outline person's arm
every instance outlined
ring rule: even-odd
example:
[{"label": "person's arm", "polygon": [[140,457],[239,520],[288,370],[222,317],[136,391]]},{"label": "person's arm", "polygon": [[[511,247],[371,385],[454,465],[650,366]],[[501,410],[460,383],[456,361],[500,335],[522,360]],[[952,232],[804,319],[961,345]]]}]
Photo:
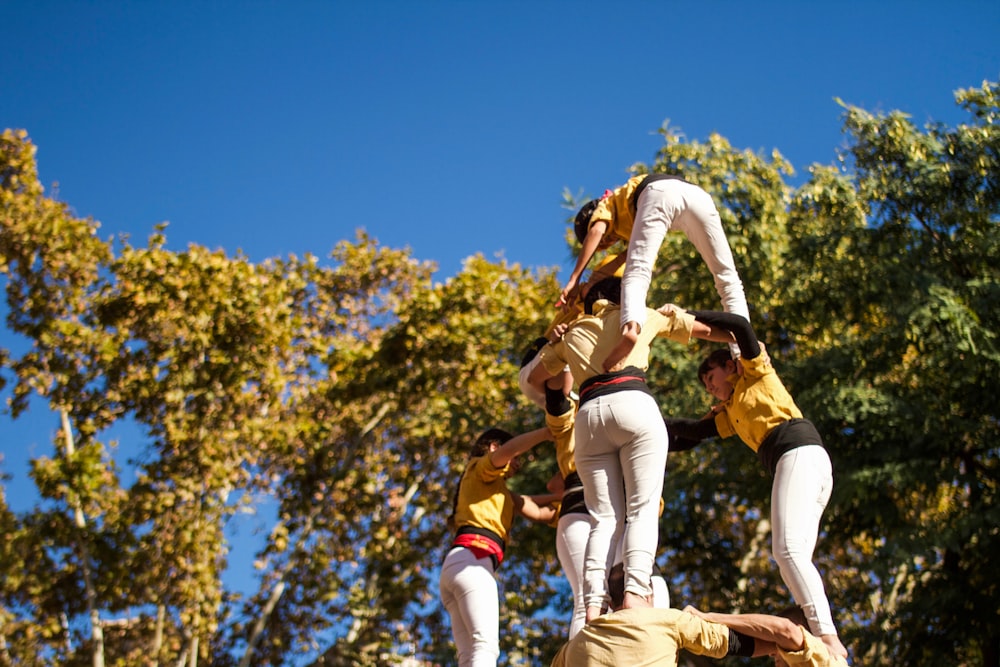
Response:
[{"label": "person's arm", "polygon": [[[736,336],[729,329],[718,326],[712,326],[711,323],[700,320],[696,317],[694,325],[691,331],[691,337],[713,342],[726,343],[736,343]],[[682,313],[686,311],[673,304],[666,304],[656,310],[666,316],[670,316],[676,313]]]},{"label": "person's arm", "polygon": [[529,385],[544,395],[547,383],[550,380],[558,376],[551,373],[545,368],[544,363],[537,363],[528,375],[527,381]]},{"label": "person's arm", "polygon": [[571,305],[576,300],[580,280],[584,271],[595,253],[600,246],[602,240],[608,228],[608,222],[600,220],[592,223],[584,240],[574,269],[561,293],[555,306],[560,307]]},{"label": "person's arm", "polygon": [[703,440],[718,436],[719,434],[714,417],[702,419],[674,418],[663,418],[670,438],[669,445],[671,452],[684,451],[691,449],[700,444]]},{"label": "person's arm", "polygon": [[547,426],[515,436],[489,454],[491,463],[497,468],[503,468],[517,456],[529,450],[542,442],[551,440],[551,435]]},{"label": "person's arm", "polygon": [[557,470],[546,484],[546,488],[550,493],[555,494],[560,498],[565,488],[565,481],[561,473]]},{"label": "person's arm", "polygon": [[[759,613],[736,614],[709,612],[704,612],[689,606],[684,610],[708,621],[722,624],[737,632],[771,644],[786,651],[795,651],[803,649],[805,645],[805,639],[800,626],[792,621],[782,617]],[[755,652],[755,656],[768,654]]]},{"label": "person's arm", "polygon": [[717,328],[731,332],[739,346],[742,357],[749,360],[755,358],[761,354],[760,346],[751,324],[747,319],[740,315],[718,311],[690,310],[690,314],[695,316],[696,320],[714,328]]},{"label": "person's arm", "polygon": [[622,329],[621,337],[616,345],[614,346],[605,359],[602,365],[605,372],[610,372],[618,370],[620,366],[628,356],[634,348],[639,336],[640,330],[639,323],[630,321]]},{"label": "person's arm", "polygon": [[554,503],[560,499],[560,495],[552,493],[547,494],[535,495],[526,495],[512,494],[515,504],[516,511],[527,519],[543,523],[548,523],[554,520],[557,514]]}]

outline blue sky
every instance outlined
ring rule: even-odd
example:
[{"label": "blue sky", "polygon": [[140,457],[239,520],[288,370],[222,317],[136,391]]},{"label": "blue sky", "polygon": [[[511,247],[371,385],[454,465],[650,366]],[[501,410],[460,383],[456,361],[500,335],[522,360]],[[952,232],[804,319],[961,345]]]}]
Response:
[{"label": "blue sky", "polygon": [[[414,258],[437,261],[441,280],[459,271],[463,259],[475,253],[569,273],[572,259],[563,241],[568,211],[560,207],[563,189],[594,196],[623,182],[633,162],[651,162],[662,141],[656,132],[666,120],[694,141],[717,131],[737,147],[784,154],[802,180],[810,163],[832,164],[844,140],[837,97],[872,111],[904,110],[917,122],[966,120],[953,103],[953,91],[1000,78],[1000,1],[682,2],[457,1],[273,2],[0,1],[3,56],[0,60],[0,120],[5,128],[24,128],[37,146],[40,177],[48,192],[101,223],[102,238],[128,234],[140,246],[157,223],[167,221],[168,247],[179,250],[191,243],[247,254],[252,260],[309,252],[325,258],[334,245],[362,228],[386,246],[411,248]],[[37,408],[15,423],[0,413],[0,470],[14,476],[6,489],[11,506],[23,510],[33,503],[26,458],[48,453],[55,420]],[[0,330],[0,347],[17,349],[19,342]]]}]

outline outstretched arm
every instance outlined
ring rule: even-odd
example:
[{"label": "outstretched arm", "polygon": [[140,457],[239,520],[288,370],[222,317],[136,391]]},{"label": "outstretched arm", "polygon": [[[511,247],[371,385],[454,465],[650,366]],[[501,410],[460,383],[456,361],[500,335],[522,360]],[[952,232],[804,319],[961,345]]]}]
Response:
[{"label": "outstretched arm", "polygon": [[758,357],[761,352],[759,343],[750,322],[742,316],[721,311],[712,311],[692,310],[688,313],[695,315],[696,321],[701,322],[713,328],[719,328],[730,332],[734,335],[741,352],[742,357],[749,360]]},{"label": "outstretched arm", "polygon": [[532,495],[526,495],[512,494],[515,502],[515,508],[519,514],[530,520],[545,523],[549,523],[555,519],[557,512],[553,504],[560,499],[560,495],[551,493],[550,494]]},{"label": "outstretched arm", "polygon": [[574,269],[562,291],[559,299],[556,304],[558,308],[570,305],[576,300],[580,280],[584,271],[595,253],[600,246],[608,227],[607,221],[595,221],[590,227],[584,241]]},{"label": "outstretched arm", "polygon": [[754,656],[767,655],[774,652],[774,647],[789,651],[801,650],[806,645],[801,626],[786,618],[765,614],[733,614],[709,612],[703,612],[689,605],[684,610],[708,621],[722,624],[739,633],[755,638],[758,644],[771,643],[770,651],[761,653],[762,646],[755,649]]},{"label": "outstretched arm", "polygon": [[713,437],[717,437],[719,433],[713,417],[702,419],[674,418],[664,418],[664,423],[667,428],[670,439],[670,452],[690,450],[706,439]]},{"label": "outstretched arm", "polygon": [[551,434],[548,427],[544,427],[518,435],[511,439],[489,454],[490,460],[495,467],[502,468],[517,456],[529,450],[542,442],[551,440]]}]

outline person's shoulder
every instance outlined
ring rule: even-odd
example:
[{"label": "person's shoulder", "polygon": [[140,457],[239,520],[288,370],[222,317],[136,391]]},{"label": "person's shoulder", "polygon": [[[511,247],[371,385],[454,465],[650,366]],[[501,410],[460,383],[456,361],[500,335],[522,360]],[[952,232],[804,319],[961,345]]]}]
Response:
[{"label": "person's shoulder", "polygon": [[761,354],[751,360],[741,356],[740,362],[743,367],[744,373],[756,376],[762,376],[770,374],[777,374],[767,354]]},{"label": "person's shoulder", "polygon": [[567,664],[566,660],[566,656],[568,651],[569,644],[565,642],[557,653],[550,665],[550,667],[563,667]]}]

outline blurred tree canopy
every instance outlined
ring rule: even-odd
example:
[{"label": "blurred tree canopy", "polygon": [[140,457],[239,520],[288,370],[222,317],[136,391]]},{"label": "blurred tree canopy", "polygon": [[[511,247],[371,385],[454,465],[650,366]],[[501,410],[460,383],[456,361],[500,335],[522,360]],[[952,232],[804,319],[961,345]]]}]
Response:
[{"label": "blurred tree canopy", "polygon": [[[27,132],[7,129],[0,138],[0,262],[11,333],[28,341],[23,354],[0,350],[0,379],[10,420],[41,404],[61,418],[49,454],[32,460],[40,502],[29,512],[12,512],[0,488],[0,665],[289,665],[313,654],[315,665],[454,664],[448,619],[437,599],[437,568],[450,538],[445,524],[454,484],[472,438],[492,424],[516,431],[538,426],[543,416],[519,394],[515,379],[522,349],[549,324],[556,273],[474,255],[456,275],[435,283],[433,266],[361,233],[336,245],[327,265],[312,255],[259,262],[192,245],[180,252],[167,250],[163,227],[154,229],[143,247],[126,238],[101,240],[96,221],[76,218],[68,206],[44,194]],[[997,394],[1000,390],[1000,233],[1000,85],[989,82],[954,96],[969,119],[958,127],[916,126],[901,112],[878,115],[844,105],[847,147],[834,166],[813,165],[800,186],[788,185],[793,167],[776,151],[768,155],[733,148],[721,135],[690,142],[668,125],[652,164],[635,164],[633,172],[675,172],[705,187],[717,200],[747,291],[753,322],[800,407],[822,432],[834,463],[835,485],[816,555],[841,631],[857,665],[1000,665],[1000,591],[988,559],[1000,551]],[[670,582],[672,602],[716,610],[775,611],[791,602],[769,553],[769,481],[746,446],[725,440],[671,455],[666,473],[658,564]],[[552,527],[516,524],[509,556],[501,569],[504,661],[512,665],[546,665],[565,635],[571,602],[556,559]],[[706,268],[682,235],[672,234],[662,247],[650,299],[696,308],[718,307]],[[657,348],[649,378],[665,415],[695,416],[710,406],[694,375],[706,346]],[[224,531],[234,516],[268,507],[276,517],[256,554],[257,592],[243,597],[222,582],[230,550]],[[539,492],[556,467],[551,447],[541,445],[512,484],[521,492]],[[139,434],[123,476],[110,431],[127,423]]]}]

